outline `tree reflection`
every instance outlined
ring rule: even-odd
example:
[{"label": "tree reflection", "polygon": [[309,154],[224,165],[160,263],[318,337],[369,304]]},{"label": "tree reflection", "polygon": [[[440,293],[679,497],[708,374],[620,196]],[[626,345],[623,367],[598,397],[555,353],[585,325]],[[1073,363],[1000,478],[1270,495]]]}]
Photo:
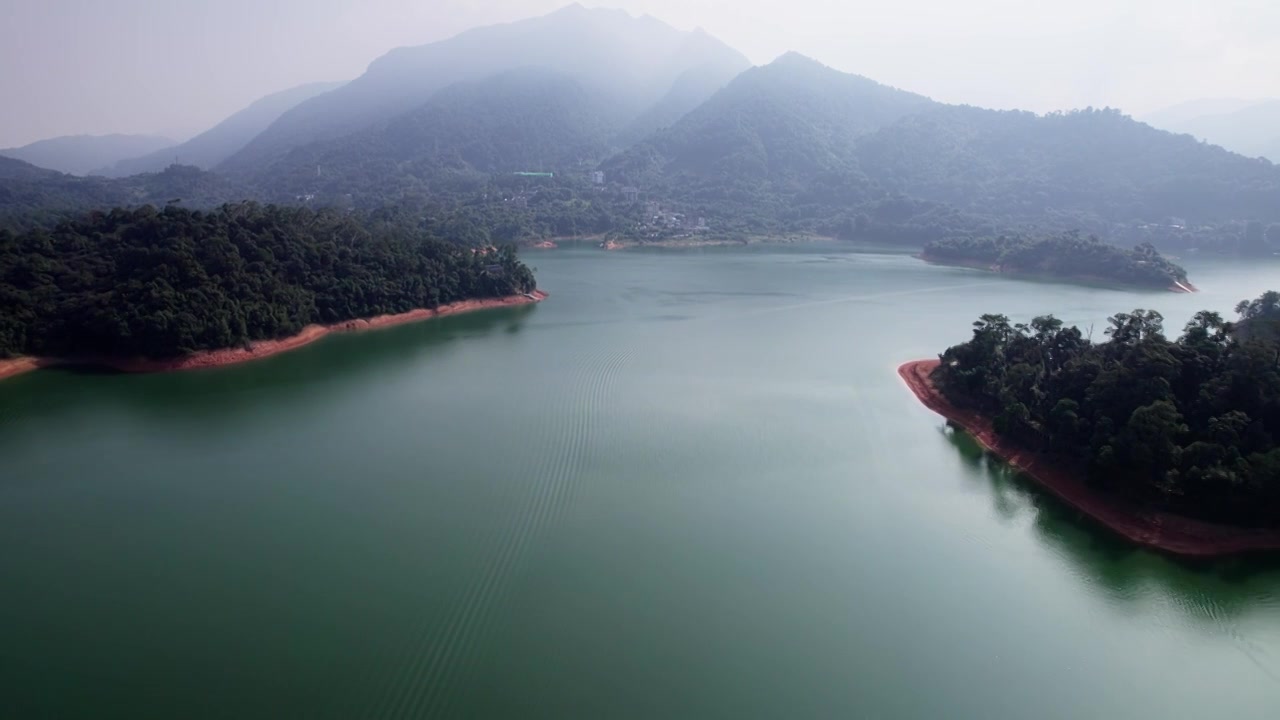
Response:
[{"label": "tree reflection", "polygon": [[[486,310],[369,332],[332,335],[304,348],[262,360],[224,368],[160,374],[121,374],[94,368],[60,368],[43,370],[0,383],[0,422],[15,429],[34,419],[93,410],[163,416],[169,422],[237,421],[246,413],[259,412],[276,403],[322,402],[324,394],[353,389],[369,382],[372,375],[390,373],[416,363],[432,363],[452,351],[456,340],[498,335],[516,336],[538,306],[532,304]],[[0,447],[21,433],[0,432]]]},{"label": "tree reflection", "polygon": [[961,459],[967,477],[980,481],[990,492],[994,509],[1002,519],[1013,520],[1032,514],[1030,525],[1037,539],[1067,565],[1072,575],[1085,580],[1088,587],[1104,593],[1110,605],[1135,614],[1153,602],[1175,606],[1179,612],[1209,626],[1221,627],[1224,620],[1236,620],[1256,610],[1274,610],[1280,603],[1280,558],[1272,556],[1245,556],[1206,560],[1194,560],[1170,557],[1137,547],[1062,502],[1031,479],[984,450],[970,435],[949,423],[940,430]]}]

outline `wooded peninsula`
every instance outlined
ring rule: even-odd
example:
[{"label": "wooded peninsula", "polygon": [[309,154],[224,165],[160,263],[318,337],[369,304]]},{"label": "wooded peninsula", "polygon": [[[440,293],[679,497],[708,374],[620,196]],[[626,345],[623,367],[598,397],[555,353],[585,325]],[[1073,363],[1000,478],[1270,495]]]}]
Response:
[{"label": "wooded peninsula", "polygon": [[1162,256],[1151,243],[1140,243],[1132,251],[1105,243],[1095,237],[1083,237],[1075,231],[1059,235],[1039,238],[1026,238],[1014,236],[952,238],[926,243],[921,257],[931,262],[981,268],[1013,275],[1150,289],[1167,289],[1177,292],[1194,292],[1185,270]]},{"label": "wooded peninsula", "polygon": [[514,247],[476,248],[445,242],[403,222],[347,212],[243,203],[222,206],[207,212],[171,207],[98,212],[47,230],[38,228],[21,234],[0,232],[0,358],[175,359],[206,351],[250,348],[253,343],[291,337],[312,326],[329,326],[359,319],[459,307],[458,302],[512,298],[536,300],[534,274],[517,259]]},{"label": "wooded peninsula", "polygon": [[1184,555],[1214,555],[1280,547],[1280,293],[1272,292],[1239,304],[1235,323],[1207,310],[1197,313],[1176,340],[1165,337],[1161,314],[1141,309],[1111,317],[1106,342],[1095,343],[1051,315],[1016,324],[1003,315],[983,315],[974,325],[973,338],[946,350],[937,361],[910,363],[899,371],[924,403],[976,435],[984,445],[1015,464],[1073,506],[1130,539],[1153,548]]}]

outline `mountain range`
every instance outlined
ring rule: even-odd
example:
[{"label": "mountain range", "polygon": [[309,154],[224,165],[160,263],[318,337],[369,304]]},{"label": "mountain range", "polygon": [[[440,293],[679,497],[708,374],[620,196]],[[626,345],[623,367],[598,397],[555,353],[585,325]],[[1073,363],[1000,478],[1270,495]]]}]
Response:
[{"label": "mountain range", "polygon": [[1199,139],[1250,157],[1264,157],[1274,162],[1280,162],[1280,99],[1254,101],[1225,99],[1191,101],[1145,116],[1144,120],[1155,127],[1178,133],[1191,135]]},{"label": "mountain range", "polygon": [[313,142],[335,139],[388,121],[422,106],[439,92],[455,84],[482,81],[508,71],[529,68],[564,76],[613,106],[620,125],[615,131],[640,135],[652,128],[644,126],[681,114],[706,97],[694,90],[725,82],[751,65],[744,56],[703,32],[681,32],[651,17],[634,18],[619,10],[589,10],[579,5],[572,5],[549,15],[513,23],[475,29],[444,41],[423,46],[396,49],[374,62],[362,76],[338,89],[303,103],[287,112],[223,166],[230,171],[245,169],[276,158],[293,148]]},{"label": "mountain range", "polygon": [[172,166],[159,173],[146,173],[118,179],[111,179],[98,176],[79,177],[35,166],[20,160],[0,156],[0,232],[52,225],[89,210],[145,205],[161,206],[172,203],[183,203],[198,207],[208,207],[245,197],[244,190],[219,175],[188,166]]},{"label": "mountain range", "polygon": [[113,134],[96,136],[92,135],[63,136],[39,141],[18,148],[0,149],[0,156],[23,161],[44,168],[75,175],[88,175],[101,168],[133,157],[163,150],[174,145],[172,140],[158,136]]},{"label": "mountain range", "polygon": [[[741,54],[701,31],[681,32],[652,18],[574,5],[544,17],[474,30],[431,45],[393,50],[345,86],[305,86],[266,99],[183,145],[112,166],[112,175],[145,168],[150,174],[90,183],[23,170],[0,171],[0,217],[51,218],[51,208],[78,211],[111,202],[152,202],[166,194],[189,205],[243,197],[273,202],[327,204],[413,214],[445,234],[480,241],[611,231],[647,238],[681,229],[680,217],[703,217],[713,232],[732,236],[804,231],[918,243],[947,235],[1082,229],[1116,240],[1180,235],[1179,243],[1229,246],[1247,222],[1280,223],[1280,167],[1152,127],[1108,108],[1042,115],[950,105],[834,69],[793,52],[755,68]],[[657,224],[640,199],[658,202],[668,213]],[[158,172],[173,157],[196,168]]]},{"label": "mountain range", "polygon": [[229,117],[212,128],[179,145],[166,146],[148,154],[137,154],[98,166],[94,174],[110,177],[122,177],[141,173],[158,172],[175,163],[207,169],[212,169],[243,148],[281,117],[284,113],[305,101],[340,87],[342,83],[313,83],[268,95]]}]

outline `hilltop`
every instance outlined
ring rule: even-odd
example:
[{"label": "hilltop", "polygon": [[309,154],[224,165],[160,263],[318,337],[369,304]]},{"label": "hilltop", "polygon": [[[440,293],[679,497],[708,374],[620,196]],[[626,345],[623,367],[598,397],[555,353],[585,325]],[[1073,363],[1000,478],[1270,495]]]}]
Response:
[{"label": "hilltop", "polygon": [[698,96],[675,100],[688,85],[691,71],[727,81],[750,65],[744,56],[703,32],[681,32],[651,17],[635,18],[619,10],[589,9],[573,5],[548,15],[512,23],[474,29],[439,43],[395,49],[373,62],[362,76],[348,84],[300,104],[284,114],[240,152],[224,163],[223,169],[233,173],[258,167],[296,147],[345,136],[376,126],[425,105],[440,91],[455,84],[479,81],[524,67],[563,75],[611,102],[620,117],[639,122],[644,114],[654,112],[661,123],[660,107],[701,102]]}]

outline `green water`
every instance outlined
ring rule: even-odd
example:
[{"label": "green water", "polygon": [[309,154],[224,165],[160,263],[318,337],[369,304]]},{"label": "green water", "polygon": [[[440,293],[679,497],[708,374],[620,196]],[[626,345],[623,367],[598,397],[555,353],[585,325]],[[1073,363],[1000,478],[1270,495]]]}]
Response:
[{"label": "green water", "polygon": [[894,374],[897,365],[964,339],[979,313],[1002,310],[1022,320],[1045,311],[1101,331],[1110,312],[1153,306],[1177,329],[1199,308],[1229,311],[1235,302],[1280,284],[1277,266],[1189,262],[1201,295],[1139,294],[1023,282],[832,247],[659,253],[568,250],[529,256],[551,298],[538,307],[500,310],[358,336],[341,336],[255,365],[167,376],[88,375],[49,370],[0,383],[0,718],[1280,718],[1280,565],[1248,560],[1189,567],[1120,545],[989,461],[913,398]]}]

